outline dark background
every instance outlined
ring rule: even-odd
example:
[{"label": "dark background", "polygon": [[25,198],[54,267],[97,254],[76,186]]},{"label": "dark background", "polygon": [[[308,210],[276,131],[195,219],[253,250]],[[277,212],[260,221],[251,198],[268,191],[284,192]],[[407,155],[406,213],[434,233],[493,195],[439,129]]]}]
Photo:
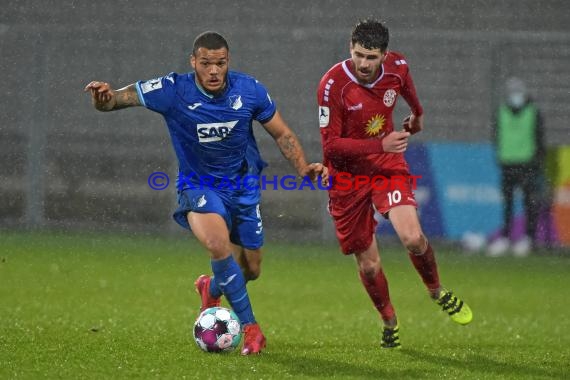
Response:
[{"label": "dark background", "polygon": [[[287,121],[300,137],[310,161],[322,160],[316,102],[316,87],[321,76],[336,62],[347,57],[350,31],[357,19],[372,16],[384,20],[391,30],[390,49],[403,52],[408,59],[425,112],[425,132],[414,138],[420,141],[455,141],[480,142],[489,140],[491,115],[506,77],[516,74],[525,80],[545,116],[547,145],[570,144],[567,117],[570,94],[570,4],[566,1],[372,1],[206,1],[60,1],[2,0],[0,10],[0,71],[2,75],[0,107],[0,227],[146,231],[168,234],[184,233],[169,217],[176,204],[173,186],[163,192],[149,189],[147,179],[152,172],[163,171],[175,178],[176,161],[161,116],[141,108],[103,114],[94,110],[82,88],[91,80],[109,81],[116,89],[140,79],[154,78],[172,71],[189,71],[188,59],[194,37],[204,30],[217,30],[226,36],[230,44],[232,69],[250,73],[264,83]],[[265,191],[262,207],[268,239],[330,239],[332,232],[325,209],[326,193],[314,191]],[[270,166],[266,174],[291,174],[291,169],[262,127],[256,124],[261,149]],[[396,121],[404,117],[406,109],[400,102]]]}]

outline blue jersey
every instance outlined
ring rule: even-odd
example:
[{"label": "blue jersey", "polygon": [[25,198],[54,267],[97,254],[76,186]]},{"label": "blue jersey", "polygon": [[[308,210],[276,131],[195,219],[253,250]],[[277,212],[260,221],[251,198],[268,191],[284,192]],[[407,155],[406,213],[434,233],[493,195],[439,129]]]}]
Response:
[{"label": "blue jersey", "polygon": [[166,121],[179,164],[177,187],[180,191],[189,187],[202,185],[205,177],[209,180],[237,182],[246,175],[259,175],[266,164],[261,158],[252,129],[253,120],[263,123],[268,122],[275,114],[276,108],[265,87],[252,77],[242,73],[229,71],[227,77],[227,83],[224,92],[216,97],[206,93],[197,85],[194,73],[181,74],[171,73],[166,76],[136,83],[136,87],[140,101],[146,108],[162,114]]}]

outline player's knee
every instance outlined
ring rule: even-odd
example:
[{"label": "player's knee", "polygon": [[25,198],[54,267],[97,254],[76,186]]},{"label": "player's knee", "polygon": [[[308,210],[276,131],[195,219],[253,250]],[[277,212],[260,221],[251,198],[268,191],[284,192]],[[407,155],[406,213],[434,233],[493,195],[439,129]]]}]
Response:
[{"label": "player's knee", "polygon": [[203,244],[208,251],[212,253],[213,257],[224,257],[230,254],[231,250],[229,246],[229,240],[216,236],[212,236],[206,238],[203,242]]},{"label": "player's knee", "polygon": [[369,267],[365,268],[361,268],[361,272],[364,277],[370,280],[373,280],[376,276],[379,270],[379,268],[375,267]]},{"label": "player's knee", "polygon": [[366,278],[371,279],[375,278],[380,269],[380,264],[379,260],[367,260],[359,262],[359,269],[360,271]]},{"label": "player's knee", "polygon": [[419,252],[424,248],[425,244],[424,237],[421,231],[414,231],[406,233],[400,235],[402,243],[406,248],[408,250],[412,252]]},{"label": "player's knee", "polygon": [[367,278],[374,278],[380,269],[380,258],[378,253],[373,251],[366,251],[355,255],[356,260],[359,271]]}]

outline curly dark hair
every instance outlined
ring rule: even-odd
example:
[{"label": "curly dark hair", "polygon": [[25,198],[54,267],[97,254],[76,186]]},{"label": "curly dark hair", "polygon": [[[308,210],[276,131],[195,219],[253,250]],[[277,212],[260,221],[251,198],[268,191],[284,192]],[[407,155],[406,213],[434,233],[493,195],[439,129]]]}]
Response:
[{"label": "curly dark hair", "polygon": [[379,49],[384,53],[387,49],[389,41],[389,32],[387,27],[377,20],[373,19],[366,19],[364,20],[360,20],[355,26],[352,32],[351,41],[353,45],[357,43],[367,49]]},{"label": "curly dark hair", "polygon": [[215,50],[225,48],[229,51],[229,47],[227,42],[225,38],[220,34],[216,32],[212,31],[207,31],[198,35],[194,41],[193,49],[192,54],[196,55],[198,49],[202,47],[211,50]]}]

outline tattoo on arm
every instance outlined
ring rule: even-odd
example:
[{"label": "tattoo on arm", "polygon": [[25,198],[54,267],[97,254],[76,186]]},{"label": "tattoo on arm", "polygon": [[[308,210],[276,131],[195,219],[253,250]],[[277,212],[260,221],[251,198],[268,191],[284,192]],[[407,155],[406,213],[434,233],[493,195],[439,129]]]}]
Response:
[{"label": "tattoo on arm", "polygon": [[294,166],[298,173],[307,165],[306,159],[304,153],[296,136],[290,133],[286,133],[278,138],[276,142],[285,158]]},{"label": "tattoo on arm", "polygon": [[138,97],[137,91],[134,84],[130,85],[115,91],[115,99],[116,101],[113,110],[116,110],[134,106],[140,106],[141,104]]}]

